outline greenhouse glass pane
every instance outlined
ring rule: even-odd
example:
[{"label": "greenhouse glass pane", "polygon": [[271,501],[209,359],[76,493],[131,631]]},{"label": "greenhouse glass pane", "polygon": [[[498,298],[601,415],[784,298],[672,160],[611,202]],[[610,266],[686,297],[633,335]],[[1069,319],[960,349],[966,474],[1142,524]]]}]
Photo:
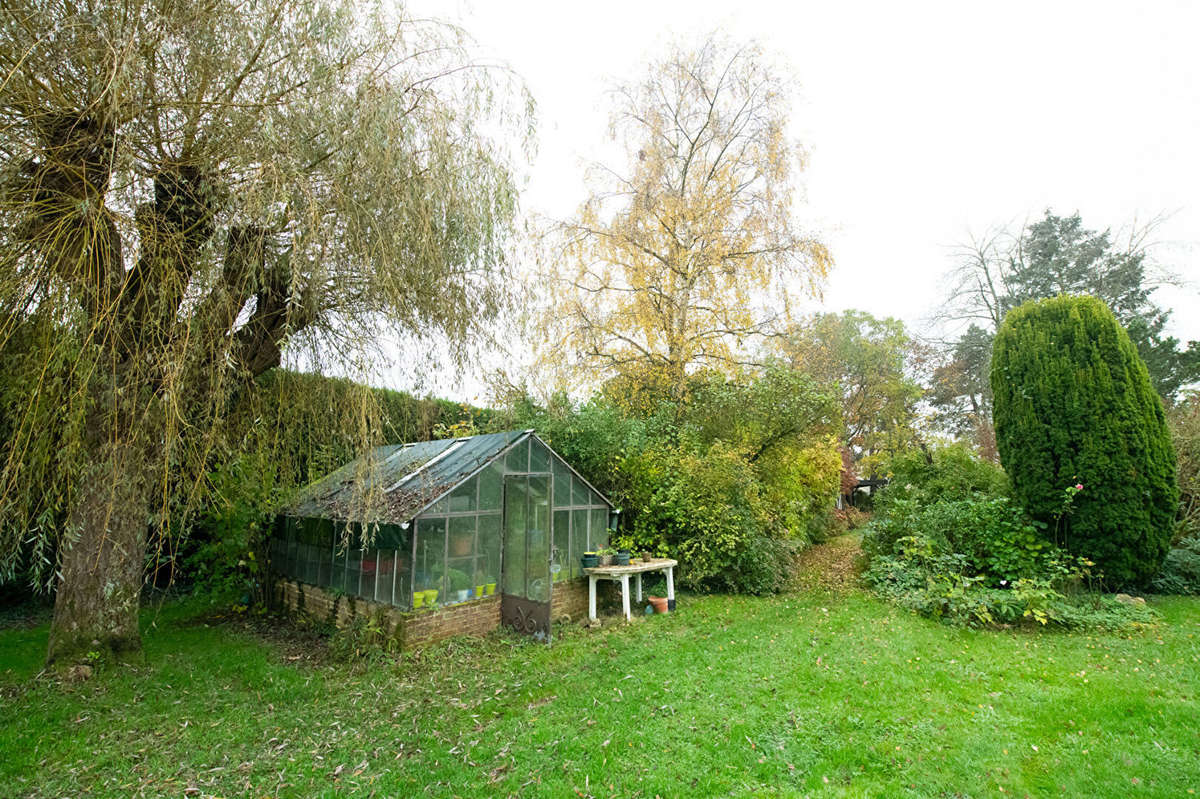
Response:
[{"label": "greenhouse glass pane", "polygon": [[504,471],[504,464],[498,461],[485,468],[478,477],[479,485],[479,510],[500,510],[502,493],[502,478]]},{"label": "greenhouse glass pane", "polygon": [[396,559],[396,572],[394,583],[393,603],[398,606],[404,608],[412,607],[412,576],[407,553],[398,551]]},{"label": "greenhouse glass pane", "polygon": [[396,524],[384,524],[379,526],[375,532],[375,543],[379,548],[392,550],[407,551],[411,550],[409,531]]},{"label": "greenhouse glass pane", "polygon": [[379,602],[389,604],[393,604],[393,589],[395,574],[395,550],[379,550],[377,558],[377,576],[375,600]]},{"label": "greenhouse glass pane", "polygon": [[312,551],[313,563],[312,581],[314,585],[327,586],[330,578],[332,556],[331,552],[332,546],[330,542],[322,545],[314,546]]},{"label": "greenhouse glass pane", "polygon": [[572,510],[571,515],[572,520],[571,541],[572,548],[580,557],[584,552],[591,551],[595,550],[588,545],[587,531],[588,525],[588,518],[586,510]]},{"label": "greenhouse glass pane", "polygon": [[448,498],[448,512],[455,513],[476,511],[476,500],[477,478],[471,478],[452,492]]},{"label": "greenhouse glass pane", "polygon": [[525,596],[526,560],[527,500],[528,489],[526,478],[509,477],[505,481],[505,503],[503,545],[503,593],[519,596]]},{"label": "greenhouse glass pane", "polygon": [[501,514],[487,514],[478,517],[478,544],[481,555],[479,559],[479,572],[476,576],[476,584],[493,584],[497,583],[501,565],[500,555],[501,551]]},{"label": "greenhouse glass pane", "polygon": [[289,537],[285,558],[285,573],[291,577],[296,578],[298,571],[297,567],[298,561],[298,557],[297,552],[300,545],[297,536],[294,535]]},{"label": "greenhouse glass pane", "polygon": [[347,559],[347,554],[345,549],[340,547],[334,553],[330,586],[336,591],[345,591],[345,575]]},{"label": "greenhouse glass pane", "polygon": [[530,465],[529,470],[532,472],[546,472],[550,471],[550,463],[551,457],[549,451],[539,442],[530,438]]},{"label": "greenhouse glass pane", "polygon": [[577,506],[585,506],[591,503],[592,492],[583,481],[576,477],[572,477],[572,482],[573,488],[572,505]]},{"label": "greenhouse glass pane", "polygon": [[552,553],[552,574],[553,570],[553,564],[557,564],[561,567],[555,576],[558,580],[567,579],[574,575],[573,568],[577,560],[571,557],[569,537],[570,529],[570,512],[565,510],[556,510],[553,514],[553,533],[554,549]]},{"label": "greenhouse glass pane", "polygon": [[431,606],[445,602],[445,566],[446,524],[445,519],[438,518],[428,519],[423,518],[417,520],[416,559],[414,581],[414,591],[424,591],[424,606]]},{"label": "greenhouse glass pane", "polygon": [[324,541],[317,549],[317,572],[315,584],[319,586],[325,587],[330,584],[332,564],[332,538]]},{"label": "greenhouse glass pane", "polygon": [[308,583],[315,584],[318,577],[319,554],[320,550],[315,544],[305,543],[302,547],[302,565],[303,580]]},{"label": "greenhouse glass pane", "polygon": [[449,556],[454,557],[474,556],[475,552],[476,515],[453,517],[449,518]]},{"label": "greenhouse glass pane", "polygon": [[474,557],[457,558],[451,557],[447,562],[447,577],[449,593],[447,597],[447,603],[462,602],[473,598],[475,563]]},{"label": "greenhouse glass pane", "polygon": [[564,463],[555,458],[553,462],[552,470],[554,478],[554,487],[553,494],[555,507],[567,507],[571,505],[571,473]]},{"label": "greenhouse glass pane", "polygon": [[346,578],[347,582],[345,590],[347,594],[352,594],[358,596],[362,595],[361,591],[363,556],[362,550],[353,547],[348,553],[348,557],[347,574]]},{"label": "greenhouse glass pane", "polygon": [[549,498],[550,480],[549,476],[529,476],[530,512],[530,523],[528,531],[527,587],[527,597],[533,601],[549,602],[551,589],[549,568],[551,541],[551,523]]},{"label": "greenhouse glass pane", "polygon": [[379,551],[374,548],[364,551],[362,563],[361,595],[367,599],[374,600],[378,575],[378,563]]},{"label": "greenhouse glass pane", "polygon": [[506,454],[506,463],[507,471],[512,472],[519,472],[523,473],[528,471],[529,445],[529,440],[526,439],[515,446]]},{"label": "greenhouse glass pane", "polygon": [[607,520],[608,514],[606,510],[602,509],[589,510],[590,518],[589,541],[593,549],[600,548],[608,546],[608,541]]}]

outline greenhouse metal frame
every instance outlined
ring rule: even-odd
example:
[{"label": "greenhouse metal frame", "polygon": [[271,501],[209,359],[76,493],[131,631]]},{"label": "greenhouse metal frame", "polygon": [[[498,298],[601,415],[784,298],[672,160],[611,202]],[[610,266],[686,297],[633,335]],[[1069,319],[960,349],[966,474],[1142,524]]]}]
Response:
[{"label": "greenhouse metal frame", "polygon": [[531,430],[525,430],[378,448],[305,489],[297,500],[279,512],[269,548],[274,573],[328,590],[410,610],[438,608],[500,594],[506,603],[505,620],[534,632],[547,624],[553,584],[582,575],[579,555],[606,546],[616,517],[612,503]]}]

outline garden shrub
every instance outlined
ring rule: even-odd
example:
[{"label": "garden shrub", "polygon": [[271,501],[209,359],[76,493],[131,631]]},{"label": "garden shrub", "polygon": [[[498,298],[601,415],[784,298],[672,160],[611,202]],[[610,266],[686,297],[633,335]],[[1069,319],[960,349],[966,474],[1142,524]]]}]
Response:
[{"label": "garden shrub", "polygon": [[[996,336],[992,364],[995,427],[999,452],[1015,496],[1033,517],[1046,524],[1056,542],[1071,552],[1094,560],[1111,586],[1145,585],[1157,572],[1170,545],[1177,505],[1175,460],[1161,402],[1154,390],[1146,368],[1126,333],[1106,306],[1097,298],[1064,296],[1027,303],[1009,312]],[[1080,482],[1084,487],[1069,514],[1062,514],[1064,488]]]},{"label": "garden shrub", "polygon": [[579,407],[560,394],[543,407],[522,396],[491,420],[493,428],[532,427],[623,510],[617,543],[679,558],[679,584],[690,589],[764,594],[782,589],[787,582],[796,550],[825,536],[837,524],[831,510],[837,491],[842,461],[831,433],[838,428],[836,404],[807,377],[788,369],[773,367],[734,378],[714,373],[694,374],[682,399],[661,393],[656,382],[627,375],[607,383],[601,392]]},{"label": "garden shrub", "polygon": [[908,448],[886,459],[882,465],[890,483],[881,493],[878,501],[881,508],[892,500],[917,499],[927,503],[943,499],[962,500],[978,495],[1001,496],[1008,491],[1008,479],[1000,466],[981,457],[965,444],[956,443],[918,448]]},{"label": "garden shrub", "polygon": [[962,558],[962,572],[981,576],[991,585],[1045,573],[1049,562],[1060,554],[1047,542],[1038,525],[1007,497],[959,500],[942,500],[927,504],[915,499],[902,499],[889,503],[887,511],[877,514],[864,535],[862,547],[868,557],[896,555],[914,540],[926,542],[933,552]]},{"label": "garden shrub", "polygon": [[773,516],[772,524],[782,529],[785,537],[804,545],[822,542],[840,529],[832,499],[839,491],[841,460],[836,439],[828,438],[803,449],[783,448],[767,453],[755,462],[754,466],[761,480],[767,509]]},{"label": "garden shrub", "polygon": [[[984,578],[962,572],[963,560],[954,554],[914,556],[911,543],[900,555],[875,558],[870,565],[865,577],[879,595],[917,613],[950,623],[972,626],[1016,625],[1027,624],[1075,629],[1116,630],[1156,621],[1157,615],[1143,604],[1121,602],[1113,596],[1090,592],[1071,592],[1048,577],[1021,578],[1001,588],[987,587]],[[1062,568],[1078,581],[1085,578],[1082,567],[1064,564]]]},{"label": "garden shrub", "polygon": [[1095,577],[1093,561],[1067,553],[1047,541],[1042,524],[1028,517],[1011,498],[978,496],[969,499],[926,501],[918,499],[899,499],[887,504],[886,512],[879,512],[868,525],[862,544],[869,561],[865,579],[879,595],[922,614],[958,624],[983,625],[1030,623],[1075,628],[1113,629],[1155,618],[1143,606],[1128,606],[1090,590]]},{"label": "garden shrub", "polygon": [[786,551],[770,543],[768,515],[755,474],[749,464],[728,446],[719,443],[702,454],[657,447],[629,460],[629,470],[638,478],[634,491],[638,509],[630,532],[633,546],[669,552],[681,562],[680,580],[686,588],[765,594],[779,589],[787,575]]},{"label": "garden shrub", "polygon": [[1200,595],[1200,534],[1192,534],[1181,539],[1169,552],[1158,575],[1153,582],[1153,587],[1156,591],[1167,594],[1188,595]]}]

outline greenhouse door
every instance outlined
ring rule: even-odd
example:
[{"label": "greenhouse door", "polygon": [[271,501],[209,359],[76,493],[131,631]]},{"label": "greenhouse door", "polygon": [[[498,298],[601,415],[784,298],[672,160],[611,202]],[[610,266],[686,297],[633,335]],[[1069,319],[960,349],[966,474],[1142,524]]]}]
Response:
[{"label": "greenhouse door", "polygon": [[501,618],[503,624],[548,643],[550,639],[551,591],[552,585],[550,566],[551,553],[550,474],[507,475],[504,480],[504,512],[501,596]]}]

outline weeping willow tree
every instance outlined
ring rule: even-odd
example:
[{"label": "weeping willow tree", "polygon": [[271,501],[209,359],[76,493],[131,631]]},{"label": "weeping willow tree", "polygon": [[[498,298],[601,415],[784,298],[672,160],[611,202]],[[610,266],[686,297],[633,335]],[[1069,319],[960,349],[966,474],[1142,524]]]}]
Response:
[{"label": "weeping willow tree", "polygon": [[52,560],[57,592],[47,660],[65,660],[87,651],[139,650],[137,611],[147,558],[157,538],[198,502],[214,451],[238,444],[224,429],[231,410],[281,358],[364,353],[381,333],[439,338],[460,361],[504,305],[504,263],[516,200],[509,153],[496,136],[513,132],[528,142],[531,108],[504,74],[472,63],[461,31],[337,0],[127,0],[11,0],[0,11],[0,349],[6,370],[0,492],[0,552],[8,569],[22,546]]}]

